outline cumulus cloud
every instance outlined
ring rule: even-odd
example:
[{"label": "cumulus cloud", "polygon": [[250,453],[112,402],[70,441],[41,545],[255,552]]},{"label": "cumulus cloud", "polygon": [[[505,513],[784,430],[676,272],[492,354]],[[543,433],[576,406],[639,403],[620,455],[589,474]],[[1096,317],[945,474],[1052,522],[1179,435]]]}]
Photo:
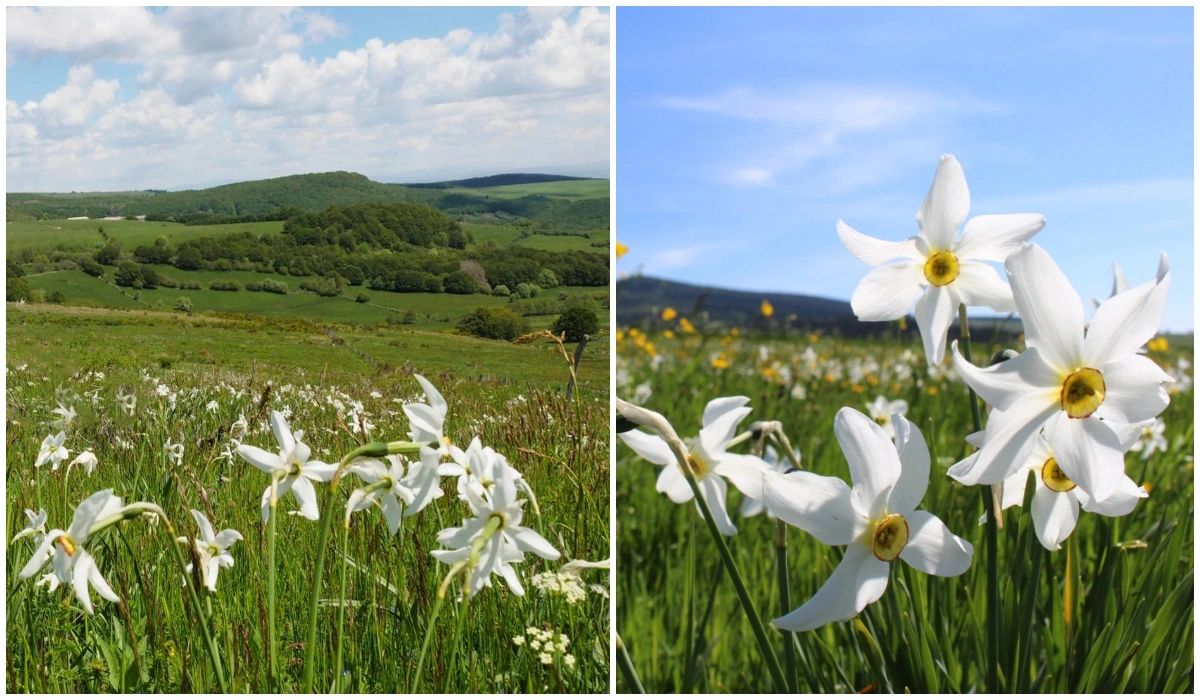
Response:
[{"label": "cumulus cloud", "polygon": [[[63,8],[9,10],[9,75],[27,62],[54,55],[76,62],[65,82],[28,104],[7,103],[10,189],[74,189],[120,187],[166,187],[331,169],[350,169],[392,181],[423,173],[441,176],[534,168],[595,167],[608,159],[608,14],[595,8],[534,8],[503,15],[491,32],[454,29],[441,36],[388,41],[386,35],[315,56],[309,47],[348,35],[348,28],[326,13],[285,8],[172,8],[159,11],[121,10],[119,23],[91,11]],[[138,79],[127,85],[99,74],[111,63],[133,66]],[[155,170],[134,167],[139,158],[154,165]],[[153,34],[154,44],[136,41]],[[84,31],[94,21],[97,32]]]}]

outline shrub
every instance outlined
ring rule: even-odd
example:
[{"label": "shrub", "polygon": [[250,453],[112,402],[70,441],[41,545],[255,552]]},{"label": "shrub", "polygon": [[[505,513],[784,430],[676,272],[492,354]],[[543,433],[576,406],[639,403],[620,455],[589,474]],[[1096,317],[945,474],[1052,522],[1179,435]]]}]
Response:
[{"label": "shrub", "polygon": [[47,295],[47,301],[48,303],[61,305],[66,303],[66,299],[64,293],[60,290],[56,290]]},{"label": "shrub", "polygon": [[541,288],[549,289],[557,287],[561,284],[559,279],[553,270],[547,268],[543,268],[538,272],[537,283]]},{"label": "shrub", "polygon": [[417,315],[415,311],[409,308],[403,315],[401,319],[401,323],[408,325],[415,324],[417,320]]},{"label": "shrub", "polygon": [[478,308],[462,317],[457,325],[458,330],[463,333],[477,337],[505,340],[511,340],[528,331],[528,325],[524,319],[507,308],[499,307]]},{"label": "shrub", "polygon": [[21,301],[29,302],[32,297],[33,289],[27,280],[22,277],[10,277],[6,278],[6,301],[12,302]]},{"label": "shrub", "polygon": [[567,342],[578,342],[582,340],[583,335],[594,335],[599,329],[599,319],[595,310],[589,303],[577,302],[567,308],[554,323],[553,331],[560,334],[565,333]]},{"label": "shrub", "polygon": [[142,286],[141,266],[131,261],[124,261],[119,265],[115,275],[115,283],[119,286],[139,288]]},{"label": "shrub", "polygon": [[104,272],[104,267],[91,258],[83,257],[78,260],[79,268],[88,275],[95,277],[101,277]]},{"label": "shrub", "polygon": [[476,281],[461,269],[447,274],[443,277],[442,282],[443,288],[446,293],[457,294],[472,294],[476,292],[478,288]]},{"label": "shrub", "polygon": [[370,299],[368,295],[364,293],[360,293],[356,295],[355,300],[356,303],[364,304],[369,302]]},{"label": "shrub", "polygon": [[508,287],[504,285],[498,285],[492,289],[492,296],[508,297],[511,293]]},{"label": "shrub", "polygon": [[97,263],[104,265],[114,265],[120,257],[122,247],[120,242],[114,239],[109,239],[101,249],[95,253],[94,258]]},{"label": "shrub", "polygon": [[175,302],[174,306],[175,310],[187,313],[191,313],[193,307],[190,298],[181,295]]},{"label": "shrub", "polygon": [[241,289],[241,285],[235,280],[213,280],[209,285],[209,290],[220,291],[238,291]]},{"label": "shrub", "polygon": [[542,291],[538,285],[526,282],[523,282],[517,285],[516,291],[517,297],[525,299],[536,297],[538,293]]}]

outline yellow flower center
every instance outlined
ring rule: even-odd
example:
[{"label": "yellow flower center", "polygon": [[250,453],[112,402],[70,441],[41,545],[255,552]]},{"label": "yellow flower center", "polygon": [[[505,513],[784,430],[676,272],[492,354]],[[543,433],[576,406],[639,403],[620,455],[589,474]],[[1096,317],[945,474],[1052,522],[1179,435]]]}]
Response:
[{"label": "yellow flower center", "polygon": [[1085,367],[1068,374],[1063,381],[1060,391],[1060,401],[1062,409],[1072,418],[1087,418],[1104,402],[1106,386],[1100,370]]},{"label": "yellow flower center", "polygon": [[218,556],[220,554],[220,550],[218,546],[214,544],[210,544],[207,548],[207,553],[208,551],[209,556],[214,557]]},{"label": "yellow flower center", "polygon": [[57,537],[56,541],[62,548],[69,557],[74,557],[76,553],[76,545],[72,539],[64,534]]},{"label": "yellow flower center", "polygon": [[448,447],[452,445],[452,440],[447,436],[442,436],[440,439],[440,444],[444,447]]},{"label": "yellow flower center", "polygon": [[1054,458],[1051,457],[1046,460],[1041,469],[1041,476],[1044,483],[1050,490],[1061,493],[1069,491],[1075,488],[1076,484],[1065,475]]},{"label": "yellow flower center", "polygon": [[709,472],[709,466],[707,461],[693,454],[689,454],[687,460],[688,466],[693,475],[697,479],[701,479]]},{"label": "yellow flower center", "polygon": [[871,548],[874,555],[878,560],[890,562],[896,558],[907,544],[909,537],[909,529],[906,519],[897,513],[886,516],[877,522],[871,540]]},{"label": "yellow flower center", "polygon": [[886,427],[890,421],[887,416],[878,416],[874,418],[875,422],[882,427]]},{"label": "yellow flower center", "polygon": [[941,287],[951,283],[958,277],[960,268],[958,259],[954,254],[948,251],[938,251],[928,257],[924,266],[924,274],[929,283],[936,287]]}]

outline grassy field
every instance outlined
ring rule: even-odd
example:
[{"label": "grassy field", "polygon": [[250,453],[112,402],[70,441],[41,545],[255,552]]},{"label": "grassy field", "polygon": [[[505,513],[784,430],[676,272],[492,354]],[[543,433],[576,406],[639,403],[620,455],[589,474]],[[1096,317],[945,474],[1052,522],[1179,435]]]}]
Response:
[{"label": "grassy field", "polygon": [[[113,604],[92,593],[95,615],[85,614],[67,584],[52,593],[16,576],[36,546],[30,538],[7,549],[7,690],[13,692],[201,692],[221,689],[203,630],[211,627],[216,653],[231,691],[301,691],[306,657],[314,658],[315,689],[348,692],[482,692],[541,691],[604,692],[608,685],[607,572],[585,569],[579,582],[585,597],[573,603],[533,576],[554,574],[570,559],[596,561],[608,558],[608,358],[601,343],[583,360],[578,401],[565,399],[566,366],[551,344],[514,345],[409,329],[376,330],[261,318],[240,320],[168,313],[10,304],[7,310],[7,531],[10,537],[26,526],[23,509],[46,509],[49,527],[67,527],[76,503],[108,487],[126,500],[158,503],[181,534],[196,533],[188,508],[204,511],[217,529],[234,528],[245,537],[229,549],[234,561],[196,609],[189,606],[166,526],[140,517],[87,539],[87,549],[122,602]],[[445,433],[463,447],[476,435],[510,460],[536,495],[541,514],[526,504],[524,521],[563,554],[557,562],[529,555],[516,568],[527,595],[514,596],[499,579],[468,602],[436,596],[448,568],[432,558],[440,528],[460,525],[469,511],[456,499],[454,478],[441,480],[446,493],[390,536],[376,508],[355,514],[348,529],[336,528],[327,549],[319,545],[322,524],[284,513],[295,506],[290,494],[280,502],[275,567],[269,566],[269,532],[259,516],[259,500],[269,478],[237,456],[221,456],[245,416],[244,443],[275,451],[275,441],[265,423],[269,410],[285,411],[319,459],[333,462],[366,439],[359,427],[368,419],[371,438],[407,440],[408,425],[400,404],[422,399],[413,371],[429,377],[450,403]],[[71,457],[89,448],[99,460],[94,473],[33,463],[60,401],[79,412],[64,433]],[[528,627],[565,635],[568,641],[546,661],[513,637],[531,637]],[[328,551],[317,608],[316,646],[307,641],[314,563]],[[350,483],[335,492],[317,483],[322,513],[340,522]],[[269,606],[272,570],[277,600],[279,676],[271,678]],[[336,665],[339,619],[344,615],[343,663]],[[177,465],[163,451],[167,442],[183,446]],[[119,405],[117,395],[136,397],[132,412]]]},{"label": "grassy field", "polygon": [[[323,297],[300,290],[299,285],[305,278],[250,272],[183,271],[169,266],[153,266],[161,273],[181,282],[198,282],[205,287],[199,290],[166,288],[135,290],[117,287],[111,282],[112,268],[100,279],[77,270],[50,272],[28,277],[30,284],[49,293],[61,291],[69,304],[91,304],[124,309],[172,310],[180,297],[188,297],[195,311],[250,314],[284,318],[305,318],[323,322],[368,324],[400,320],[408,310],[417,314],[412,326],[423,329],[451,329],[464,314],[477,308],[508,305],[508,298],[482,294],[466,295],[422,293],[401,293],[373,290],[362,287],[348,287],[341,297]],[[285,295],[243,290],[234,292],[209,290],[207,285],[214,280],[261,281],[267,279],[287,282],[290,292]],[[578,287],[544,290],[541,295],[549,299],[586,297],[595,300],[599,309],[606,306],[607,288]],[[556,315],[528,317],[534,327],[550,327]],[[369,303],[357,303],[354,298],[361,292],[368,296]]]},{"label": "grassy field", "polygon": [[[966,391],[961,381],[927,375],[919,346],[818,337],[787,338],[728,334],[704,337],[676,327],[670,333],[618,330],[618,396],[663,413],[685,439],[696,434],[705,402],[720,396],[747,396],[753,411],[739,429],[756,420],[780,420],[806,470],[851,481],[833,432],[834,414],[845,405],[862,411],[877,396],[908,401],[907,415],[923,433],[933,457],[929,489],[920,504],[975,546],[975,560],[965,575],[949,578],[928,576],[903,563],[893,564],[886,593],[854,619],[795,634],[793,663],[788,663],[788,639],[769,622],[811,598],[841,560],[841,552],[794,528],[786,528],[787,595],[780,586],[775,520],[739,515],[740,494],[731,486],[727,506],[739,532],[726,540],[786,677],[794,677],[799,692],[971,692],[985,689],[986,569],[984,562],[981,487],[964,487],[945,475],[947,468],[972,450],[962,438],[971,431]],[[1136,451],[1126,455],[1126,472],[1151,492],[1129,515],[1115,519],[1082,512],[1077,528],[1060,551],[1046,552],[1033,536],[1028,508],[1008,509],[999,535],[1000,589],[999,685],[1005,692],[1188,692],[1193,690],[1194,440],[1191,337],[1149,355],[1177,377],[1170,405],[1163,415],[1167,447],[1144,458]],[[621,444],[617,454],[618,628],[640,682],[651,692],[769,692],[774,686],[717,548],[694,504],[676,505],[654,489],[658,469]],[[987,357],[1000,348],[977,342],[976,357]],[[618,688],[630,690],[630,677],[622,675]]]},{"label": "grassy field", "polygon": [[608,197],[610,193],[609,179],[586,179],[582,180],[565,180],[514,185],[507,185],[479,188],[448,188],[442,192],[480,196],[501,199],[513,199],[533,195],[540,195],[553,198],[568,199],[601,198]]}]

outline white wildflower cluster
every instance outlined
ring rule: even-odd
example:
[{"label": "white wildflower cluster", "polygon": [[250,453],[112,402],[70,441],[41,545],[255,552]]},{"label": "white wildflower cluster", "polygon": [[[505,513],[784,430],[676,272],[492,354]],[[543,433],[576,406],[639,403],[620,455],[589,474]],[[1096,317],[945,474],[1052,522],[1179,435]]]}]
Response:
[{"label": "white wildflower cluster", "polygon": [[531,580],[533,587],[542,593],[560,595],[570,604],[574,605],[584,600],[587,595],[587,590],[581,577],[576,574],[560,572],[544,572],[534,575]]},{"label": "white wildflower cluster", "polygon": [[556,632],[552,629],[544,629],[530,626],[525,631],[525,635],[514,636],[512,640],[513,644],[519,647],[527,647],[537,658],[539,663],[548,667],[561,663],[566,669],[575,669],[576,659],[568,650],[570,641],[566,633]]}]

